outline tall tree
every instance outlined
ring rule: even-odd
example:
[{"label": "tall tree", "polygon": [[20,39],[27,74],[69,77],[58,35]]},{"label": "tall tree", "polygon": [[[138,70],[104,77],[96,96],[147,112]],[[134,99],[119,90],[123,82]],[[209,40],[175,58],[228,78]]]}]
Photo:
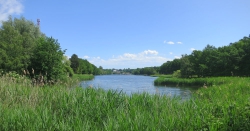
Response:
[{"label": "tall tree", "polygon": [[79,59],[77,55],[75,54],[73,54],[70,59],[71,63],[70,67],[73,69],[74,73],[78,73],[78,69],[80,62],[79,64]]},{"label": "tall tree", "polygon": [[181,62],[181,76],[184,77],[192,77],[193,74],[194,76],[194,72],[193,63],[190,62],[189,57],[188,55],[182,55]]},{"label": "tall tree", "polygon": [[71,61],[69,60],[67,56],[64,55],[62,59],[62,62],[64,67],[64,71],[67,75],[71,77],[72,76],[74,75],[74,71],[73,70],[70,66],[71,65]]},{"label": "tall tree", "polygon": [[37,45],[34,50],[34,53],[31,60],[32,63],[30,67],[34,69],[36,74],[40,74],[40,73],[44,75],[46,74],[48,80],[55,80],[59,79],[64,75],[65,75],[63,71],[63,64],[62,59],[63,61],[63,53],[64,55],[65,51],[61,50],[60,43],[59,45],[58,41],[51,37],[48,37],[44,38],[42,37],[37,40]]},{"label": "tall tree", "polygon": [[189,58],[190,62],[194,64],[193,65],[194,73],[199,76],[203,76],[203,71],[208,68],[205,67],[207,66],[203,64],[205,63],[202,63],[202,52],[197,50],[194,50],[191,54]]},{"label": "tall tree", "polygon": [[14,18],[14,19],[10,16],[8,20],[3,22],[2,21],[2,25],[0,29],[0,59],[3,61],[0,61],[0,68],[4,69],[6,71],[14,71],[21,72],[23,68],[24,69],[28,69],[27,68],[30,63],[30,58],[33,52],[33,50],[36,45],[36,41],[39,37],[44,36],[40,31],[38,27],[31,21],[27,20],[23,17],[22,16],[19,20],[18,18]]}]

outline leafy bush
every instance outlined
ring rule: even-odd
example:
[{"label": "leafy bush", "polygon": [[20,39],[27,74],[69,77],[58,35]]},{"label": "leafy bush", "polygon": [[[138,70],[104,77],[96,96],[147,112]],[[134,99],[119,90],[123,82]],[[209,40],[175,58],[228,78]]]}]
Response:
[{"label": "leafy bush", "polygon": [[173,76],[173,77],[180,78],[181,76],[181,70],[176,70],[178,71],[174,71]]}]

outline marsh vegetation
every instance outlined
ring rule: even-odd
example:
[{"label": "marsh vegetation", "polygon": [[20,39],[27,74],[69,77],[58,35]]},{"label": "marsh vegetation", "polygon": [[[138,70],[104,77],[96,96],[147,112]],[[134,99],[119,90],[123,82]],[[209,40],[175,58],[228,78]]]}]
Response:
[{"label": "marsh vegetation", "polygon": [[208,88],[202,88],[193,94],[191,98],[183,101],[180,97],[169,97],[165,95],[154,95],[146,93],[139,94],[135,93],[129,96],[122,92],[118,92],[113,90],[106,90],[99,88],[83,88],[79,87],[73,88],[68,88],[63,84],[58,84],[51,86],[37,87],[33,87],[28,79],[22,77],[16,78],[4,75],[0,79],[0,122],[1,120],[0,130],[249,130],[250,126],[250,99],[249,95],[250,91],[249,78],[230,78],[224,79],[226,84],[213,85]]}]

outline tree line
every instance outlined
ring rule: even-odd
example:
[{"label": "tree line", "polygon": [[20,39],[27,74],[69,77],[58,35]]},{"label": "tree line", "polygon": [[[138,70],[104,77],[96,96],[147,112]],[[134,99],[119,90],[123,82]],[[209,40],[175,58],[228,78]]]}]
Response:
[{"label": "tree line", "polygon": [[[79,58],[75,59],[76,54],[72,54],[72,58],[68,59],[65,55],[66,50],[61,49],[60,44],[57,40],[52,37],[49,37],[40,31],[39,27],[31,21],[27,20],[23,17],[17,18],[12,18],[10,15],[7,21],[3,21],[0,30],[0,72],[7,72],[14,71],[20,74],[28,74],[34,78],[40,75],[46,76],[46,80],[54,80],[66,78],[74,75],[75,73],[80,74],[98,74],[99,72],[97,67],[90,63],[86,60]],[[78,64],[76,68],[75,64],[76,60]]]},{"label": "tree line", "polygon": [[152,75],[160,73],[159,72],[159,67],[155,67],[157,66],[153,67],[147,67],[134,69],[132,72],[132,74],[137,75]]},{"label": "tree line", "polygon": [[76,54],[73,54],[70,59],[69,59],[71,63],[70,67],[73,69],[74,73],[79,74],[92,74],[96,75],[101,74],[101,70],[94,65],[87,61],[87,60],[79,58],[78,57]]},{"label": "tree line", "polygon": [[249,76],[250,72],[250,34],[249,37],[245,37],[236,42],[230,44],[226,46],[216,48],[216,47],[211,45],[207,45],[203,50],[195,50],[189,55],[185,54],[179,59],[175,59],[172,61],[168,61],[160,66],[160,73],[165,74],[170,74],[174,73],[178,70],[180,74],[181,77],[200,77],[223,76]]},{"label": "tree line", "polygon": [[148,67],[140,68],[132,69],[128,68],[120,69],[103,69],[102,71],[106,74],[126,74],[141,75],[150,75],[159,74],[159,67],[154,66],[156,67]]}]

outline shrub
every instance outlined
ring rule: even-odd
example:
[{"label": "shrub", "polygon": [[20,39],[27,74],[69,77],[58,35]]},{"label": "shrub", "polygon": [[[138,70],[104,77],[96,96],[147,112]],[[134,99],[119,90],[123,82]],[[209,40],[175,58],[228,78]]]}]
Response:
[{"label": "shrub", "polygon": [[173,77],[175,77],[180,78],[181,76],[181,71],[180,70],[176,70],[175,72],[174,70]]}]

